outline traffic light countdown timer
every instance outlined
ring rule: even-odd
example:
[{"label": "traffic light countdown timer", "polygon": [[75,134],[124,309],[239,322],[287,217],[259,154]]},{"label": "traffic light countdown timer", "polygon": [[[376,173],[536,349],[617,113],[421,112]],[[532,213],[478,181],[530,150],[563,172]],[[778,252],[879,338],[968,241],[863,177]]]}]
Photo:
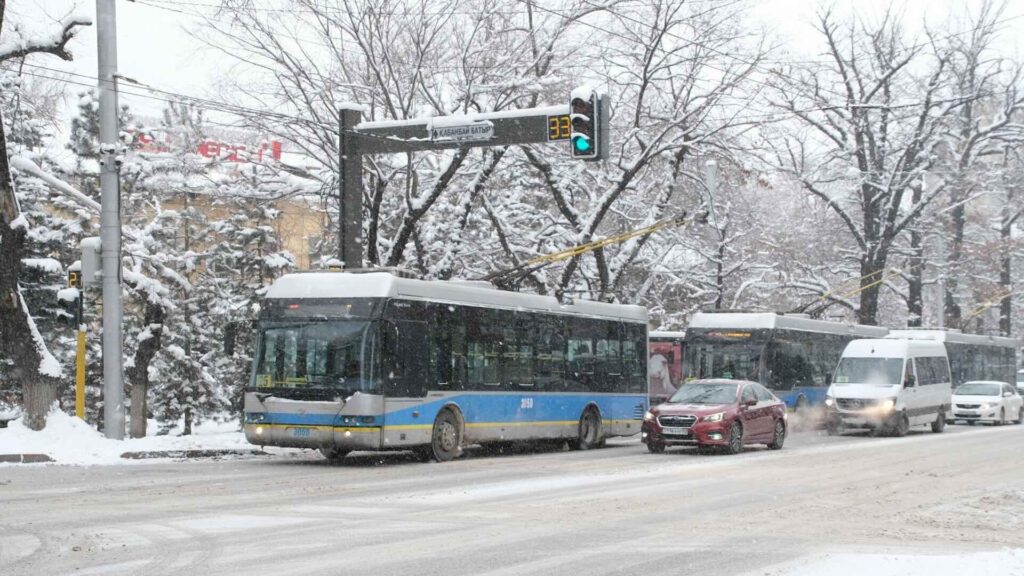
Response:
[{"label": "traffic light countdown timer", "polygon": [[571,157],[591,161],[607,159],[607,136],[608,132],[607,117],[608,104],[605,98],[592,89],[578,88],[572,91],[569,115],[548,116],[548,141],[569,140]]}]

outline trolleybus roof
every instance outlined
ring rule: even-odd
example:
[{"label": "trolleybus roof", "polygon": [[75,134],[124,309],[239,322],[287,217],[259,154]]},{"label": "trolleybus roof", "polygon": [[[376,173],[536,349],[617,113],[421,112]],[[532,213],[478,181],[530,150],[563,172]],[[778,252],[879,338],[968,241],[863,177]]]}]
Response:
[{"label": "trolleybus roof", "polygon": [[988,335],[968,334],[956,330],[936,329],[907,329],[903,330],[892,330],[887,337],[892,338],[902,338],[920,340],[931,340],[935,341],[965,344],[984,344],[1003,347],[1016,348],[1018,343],[1015,338]]},{"label": "trolleybus roof", "polygon": [[738,329],[785,329],[834,334],[846,334],[865,337],[883,337],[889,332],[886,328],[813,319],[804,315],[767,312],[706,312],[694,314],[687,329],[699,328]]},{"label": "trolleybus roof", "polygon": [[580,300],[569,303],[559,303],[554,297],[505,291],[457,282],[403,278],[387,273],[308,272],[282,276],[269,287],[265,297],[269,299],[343,298],[392,298],[489,307],[507,309],[518,309],[619,319],[646,323],[648,318],[646,309],[640,306],[622,305]]}]

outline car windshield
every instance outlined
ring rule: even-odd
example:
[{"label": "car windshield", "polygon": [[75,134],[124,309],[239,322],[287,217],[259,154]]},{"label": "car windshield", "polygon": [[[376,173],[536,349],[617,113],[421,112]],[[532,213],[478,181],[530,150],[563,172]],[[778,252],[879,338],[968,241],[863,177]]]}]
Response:
[{"label": "car windshield", "polygon": [[670,402],[692,404],[729,404],[735,402],[738,384],[712,383],[691,383],[683,386],[671,397]]},{"label": "car windshield", "polygon": [[354,391],[372,392],[377,389],[373,372],[376,338],[375,324],[364,320],[354,321],[323,321],[264,325],[260,331],[260,349],[253,382],[257,388],[330,388]]},{"label": "car windshield", "polygon": [[1001,387],[998,383],[969,382],[962,385],[955,390],[954,394],[962,396],[999,396]]},{"label": "car windshield", "polygon": [[904,360],[900,358],[891,358],[843,357],[837,367],[833,382],[838,385],[851,384],[866,384],[882,386],[888,386],[900,384]]}]

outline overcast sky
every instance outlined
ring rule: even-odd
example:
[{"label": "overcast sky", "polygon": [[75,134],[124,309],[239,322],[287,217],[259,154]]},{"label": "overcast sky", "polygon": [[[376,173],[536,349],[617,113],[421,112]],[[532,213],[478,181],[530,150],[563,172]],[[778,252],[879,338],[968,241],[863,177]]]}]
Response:
[{"label": "overcast sky", "polygon": [[[174,0],[142,0],[152,4],[139,4],[129,0],[117,0],[119,73],[158,88],[216,100],[213,90],[214,81],[227,65],[222,56],[204,50],[185,32],[185,28],[197,26],[197,19],[176,11]],[[817,39],[809,26],[817,4],[812,0],[754,0],[753,23],[762,25],[768,32],[787,44],[787,49],[797,54],[814,53]],[[832,4],[840,10],[848,10],[855,6],[862,14],[880,14],[890,3],[904,10],[908,27],[919,28],[922,21],[936,22],[944,19],[951,6],[961,10],[979,6],[982,0],[957,0],[949,3],[939,0],[837,0]],[[7,4],[19,21],[39,25],[57,20],[71,12],[95,16],[95,2],[86,0],[17,0]],[[67,63],[54,58],[36,58],[36,64],[87,76],[74,76],[69,79],[93,85],[96,72],[96,41],[95,26],[82,31],[71,46],[76,61]],[[1019,54],[1019,39],[1024,37],[1024,0],[1009,0],[1003,18],[1006,27],[1001,40],[1000,50]],[[138,114],[157,115],[163,109],[163,102],[151,99],[123,97]],[[72,85],[69,96],[86,87]],[[36,73],[53,74],[49,71],[36,69]]]}]

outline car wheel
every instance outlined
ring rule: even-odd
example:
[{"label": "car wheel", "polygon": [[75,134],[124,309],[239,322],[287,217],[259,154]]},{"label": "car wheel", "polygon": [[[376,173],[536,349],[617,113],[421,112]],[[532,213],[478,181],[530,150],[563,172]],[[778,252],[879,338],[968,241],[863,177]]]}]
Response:
[{"label": "car wheel", "polygon": [[351,451],[332,447],[323,447],[319,449],[321,453],[330,463],[335,464],[340,463]]},{"label": "car wheel", "polygon": [[737,454],[742,451],[743,443],[743,428],[739,422],[734,422],[730,428],[729,441],[725,448],[726,452],[730,454]]},{"label": "car wheel", "polygon": [[1024,407],[1021,407],[1018,413],[1018,416],[1016,420],[1014,420],[1014,424],[1020,425],[1023,421],[1024,423]]},{"label": "car wheel", "polygon": [[998,426],[1004,425],[1006,421],[1005,408],[1001,408],[1000,415],[998,420],[994,424]]},{"label": "car wheel", "polygon": [[666,444],[651,442],[647,442],[647,448],[650,453],[659,454],[664,452],[666,448]]},{"label": "car wheel", "polygon": [[580,419],[578,426],[578,437],[576,443],[576,448],[580,450],[587,450],[600,447],[601,441],[601,423],[600,418],[596,410],[592,408],[588,408],[584,412]]},{"label": "car wheel", "polygon": [[786,434],[785,426],[782,420],[777,420],[775,424],[772,440],[767,446],[770,450],[777,450],[782,449],[785,440]]},{"label": "car wheel", "polygon": [[931,428],[934,433],[939,433],[943,432],[946,423],[945,416],[945,412],[940,409],[935,421],[931,424]]},{"label": "car wheel", "polygon": [[458,420],[451,410],[445,409],[436,418],[432,432],[431,451],[433,458],[439,462],[449,461],[458,456],[461,450],[461,432]]},{"label": "car wheel", "polygon": [[906,435],[909,430],[909,420],[905,412],[901,412],[898,416],[895,424],[891,430],[893,436],[902,437]]}]

